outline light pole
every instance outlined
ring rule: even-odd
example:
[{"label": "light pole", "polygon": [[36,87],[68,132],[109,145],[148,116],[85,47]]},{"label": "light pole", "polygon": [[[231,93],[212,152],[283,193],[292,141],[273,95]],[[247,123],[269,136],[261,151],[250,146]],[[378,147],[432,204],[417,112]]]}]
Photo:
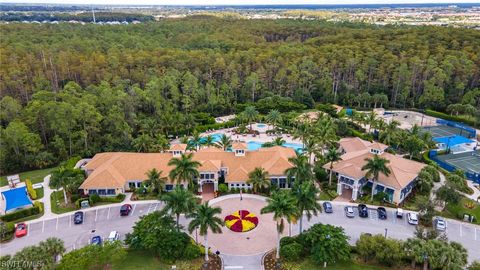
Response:
[{"label": "light pole", "polygon": [[388,230],[388,228],[385,228],[385,238],[387,238]]},{"label": "light pole", "polygon": [[[330,235],[328,233],[326,236],[326,239],[330,240],[328,239],[330,239]],[[324,266],[322,267],[326,268],[327,264],[326,260],[325,262],[324,260]]]}]

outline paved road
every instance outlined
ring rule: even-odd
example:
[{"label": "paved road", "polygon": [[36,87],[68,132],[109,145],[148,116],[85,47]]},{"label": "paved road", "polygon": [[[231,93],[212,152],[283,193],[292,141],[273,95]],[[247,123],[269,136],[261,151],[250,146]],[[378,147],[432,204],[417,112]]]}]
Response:
[{"label": "paved road", "polygon": [[[64,240],[67,251],[87,245],[92,236],[99,235],[106,238],[111,230],[117,230],[120,234],[121,239],[124,239],[126,233],[130,232],[134,224],[140,216],[159,210],[163,205],[159,202],[153,203],[136,203],[130,216],[124,217],[119,216],[119,205],[85,211],[85,220],[83,225],[74,225],[72,221],[72,214],[37,222],[33,221],[29,225],[29,233],[25,237],[0,245],[0,255],[12,254],[27,246],[36,244],[49,237],[58,237]],[[370,210],[370,217],[364,219],[357,216],[351,219],[344,216],[343,210],[344,204],[334,203],[334,214],[323,213],[309,221],[304,218],[305,229],[318,222],[344,227],[346,232],[350,237],[350,243],[355,243],[361,233],[384,234],[387,228],[388,237],[403,239],[412,237],[415,230],[414,226],[408,224],[406,219],[396,219],[392,209],[388,209],[388,220],[379,220],[375,210]],[[469,261],[480,260],[480,226],[471,225],[448,219],[447,235],[449,240],[460,242],[469,252]],[[222,256],[225,263],[226,269],[261,269],[260,261],[261,255],[256,256]],[[298,225],[292,225],[292,234],[298,234]],[[184,226],[188,221],[181,217],[181,222]]]}]

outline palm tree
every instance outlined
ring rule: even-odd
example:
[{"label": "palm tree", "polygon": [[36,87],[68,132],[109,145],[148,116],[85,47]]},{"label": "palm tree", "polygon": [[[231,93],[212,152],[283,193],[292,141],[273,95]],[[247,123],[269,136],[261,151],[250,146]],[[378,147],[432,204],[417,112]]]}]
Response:
[{"label": "palm tree", "polygon": [[225,151],[229,148],[231,147],[233,141],[232,141],[230,137],[224,134],[223,134],[220,139],[221,140],[216,143],[217,147],[221,148]]},{"label": "palm tree", "polygon": [[319,157],[321,152],[321,148],[320,148],[316,138],[310,137],[308,137],[305,142],[303,148],[302,148],[304,153],[308,156],[308,162],[311,164],[313,164],[315,155],[316,156]]},{"label": "palm tree", "polygon": [[326,154],[325,157],[325,161],[330,162],[329,185],[330,186],[331,186],[333,171],[333,163],[337,161],[341,160],[341,156],[339,152],[334,148],[330,148]]},{"label": "palm tree", "polygon": [[273,146],[281,146],[287,142],[281,137],[276,137],[272,142]]},{"label": "palm tree", "polygon": [[279,124],[282,120],[282,116],[280,112],[279,111],[274,109],[275,110],[271,110],[266,117],[266,121],[273,126],[275,126]]},{"label": "palm tree", "polygon": [[165,206],[163,210],[176,216],[176,222],[177,230],[180,230],[179,220],[180,214],[188,214],[193,212],[197,206],[197,202],[195,196],[189,191],[178,186],[172,191],[167,193],[166,193],[160,197],[160,200],[164,202]]},{"label": "palm tree", "polygon": [[398,137],[398,127],[400,124],[398,121],[394,120],[393,120],[389,122],[385,128],[385,131],[380,134],[379,139],[384,143],[388,145],[394,145]]},{"label": "palm tree", "polygon": [[268,178],[268,172],[263,169],[264,168],[258,167],[253,170],[253,171],[249,173],[249,178],[247,181],[248,184],[252,184],[252,188],[254,193],[257,193],[259,189],[264,188],[268,188],[270,185],[270,181]]},{"label": "palm tree", "polygon": [[293,194],[297,202],[297,206],[299,210],[299,233],[301,234],[303,231],[303,213],[305,213],[309,222],[311,220],[312,214],[316,216],[319,212],[323,212],[321,206],[317,200],[317,195],[319,191],[314,185],[313,183],[309,182],[305,182],[299,185],[298,185],[292,189]]},{"label": "palm tree", "polygon": [[206,201],[204,204],[198,206],[194,212],[187,217],[192,219],[189,224],[188,227],[189,232],[192,233],[196,229],[200,229],[200,235],[204,236],[205,256],[205,260],[207,263],[209,259],[208,256],[208,230],[210,230],[214,233],[222,233],[221,227],[223,224],[223,220],[216,216],[221,213],[221,208],[217,207],[210,207]]},{"label": "palm tree", "polygon": [[258,112],[254,106],[247,106],[243,112],[246,119],[250,125],[250,130],[252,130],[252,122],[254,122],[257,118],[259,113]]},{"label": "palm tree", "polygon": [[207,135],[205,138],[204,142],[203,140],[203,145],[207,146],[208,147],[216,145],[215,142],[215,140],[213,136],[211,135]]},{"label": "palm tree", "polygon": [[377,120],[377,118],[375,112],[374,113],[373,111],[368,114],[367,114],[366,118],[366,122],[369,126],[368,133],[370,133],[372,127],[376,124]]},{"label": "palm tree", "polygon": [[194,146],[196,151],[198,151],[202,143],[203,138],[200,135],[196,130],[193,134],[191,139],[190,140],[190,144]]},{"label": "palm tree", "polygon": [[162,173],[162,171],[157,171],[157,169],[155,168],[153,168],[146,173],[147,177],[146,183],[152,187],[156,193],[160,193],[163,189],[166,179],[165,177],[161,177]]},{"label": "palm tree", "polygon": [[289,223],[296,220],[294,219],[299,215],[299,211],[295,197],[284,191],[277,191],[272,194],[270,198],[267,198],[267,206],[261,209],[261,214],[273,213],[273,218],[276,222],[277,232],[277,243],[276,258],[279,259],[280,257],[279,250],[280,252],[280,242],[281,234],[284,229],[284,218]]},{"label": "palm tree", "polygon": [[136,138],[132,141],[133,145],[133,146],[137,152],[149,152],[149,148],[150,150],[152,143],[153,145],[153,140],[148,134],[142,133],[141,135]]},{"label": "palm tree", "polygon": [[308,122],[301,122],[294,128],[293,133],[293,138],[296,139],[301,139],[302,143],[302,148],[305,147],[306,141],[309,136],[310,136],[311,132],[310,132],[312,128],[310,123]]},{"label": "palm tree", "polygon": [[317,143],[319,147],[321,152],[323,153],[327,146],[332,146],[333,142],[337,141],[336,129],[337,129],[334,122],[330,116],[326,115],[325,115],[318,119],[316,123],[314,131],[315,140]]},{"label": "palm tree", "polygon": [[292,163],[293,167],[287,169],[285,172],[290,183],[293,179],[297,184],[299,184],[306,181],[311,181],[313,178],[312,169],[312,165],[308,162],[308,158],[304,155],[296,152],[296,156],[288,159],[290,163]]},{"label": "palm tree", "polygon": [[388,176],[391,172],[387,165],[390,161],[386,159],[382,158],[377,155],[374,155],[373,159],[367,158],[365,160],[367,163],[362,167],[362,171],[366,171],[365,177],[368,178],[372,177],[372,184],[371,201],[373,201],[373,197],[376,186],[376,182],[378,181],[380,172],[386,176]]},{"label": "palm tree", "polygon": [[161,134],[163,135],[159,135],[155,136],[155,147],[158,152],[163,152],[169,149],[170,148],[170,144],[168,139],[167,139],[165,135]]},{"label": "palm tree", "polygon": [[172,158],[168,163],[169,166],[174,166],[174,168],[170,171],[169,176],[171,180],[177,180],[177,184],[182,184],[180,183],[188,182],[189,186],[193,187],[193,179],[199,176],[198,168],[201,164],[197,161],[192,161],[193,154],[189,153],[190,154],[182,154],[180,158]]},{"label": "palm tree", "polygon": [[52,260],[52,262],[56,262],[59,255],[63,254],[66,250],[64,246],[64,241],[58,238],[53,237],[49,237],[44,241],[40,241],[39,246],[45,255],[49,256]]}]

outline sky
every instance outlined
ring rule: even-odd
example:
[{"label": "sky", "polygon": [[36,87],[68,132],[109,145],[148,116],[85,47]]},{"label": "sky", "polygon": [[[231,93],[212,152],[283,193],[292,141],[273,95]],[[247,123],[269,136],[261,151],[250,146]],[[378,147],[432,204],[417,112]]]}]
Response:
[{"label": "sky", "polygon": [[326,5],[331,4],[392,4],[413,3],[417,4],[424,3],[480,3],[480,0],[222,0],[144,0],[68,0],[0,0],[0,3],[50,3],[73,4],[90,4],[137,5],[272,5],[287,4],[291,5],[312,4]]}]

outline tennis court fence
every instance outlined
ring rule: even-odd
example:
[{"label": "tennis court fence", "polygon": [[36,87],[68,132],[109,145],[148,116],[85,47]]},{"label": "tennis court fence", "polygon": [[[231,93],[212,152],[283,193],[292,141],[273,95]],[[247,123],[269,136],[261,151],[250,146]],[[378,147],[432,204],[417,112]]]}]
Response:
[{"label": "tennis court fence", "polygon": [[[450,172],[454,172],[457,168],[454,166],[446,162],[439,159],[438,158],[438,152],[435,150],[430,150],[428,155],[430,159],[434,161],[442,168]],[[465,174],[466,178],[475,182],[480,183],[480,173],[468,172],[468,170]]]},{"label": "tennis court fence", "polygon": [[444,125],[460,129],[466,132],[467,133],[465,137],[470,138],[475,138],[476,134],[476,130],[475,129],[457,122],[442,119],[438,119],[437,118],[436,123],[440,125]]}]

